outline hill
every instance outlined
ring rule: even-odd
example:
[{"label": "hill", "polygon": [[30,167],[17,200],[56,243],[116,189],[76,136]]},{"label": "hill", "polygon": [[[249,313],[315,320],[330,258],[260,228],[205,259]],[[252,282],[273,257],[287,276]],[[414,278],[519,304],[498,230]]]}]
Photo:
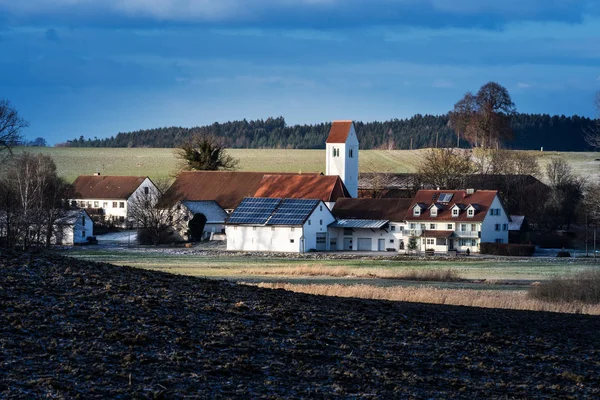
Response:
[{"label": "hill", "polygon": [[[283,117],[252,121],[242,120],[191,128],[169,127],[123,133],[104,139],[94,139],[81,137],[68,142],[70,147],[146,147],[173,148],[187,140],[195,133],[208,133],[225,138],[229,147],[236,148],[323,149],[331,124],[325,123],[310,125],[287,125]],[[448,116],[417,115],[407,119],[396,119],[383,122],[355,122],[359,135],[361,149],[416,149],[430,147],[447,147],[456,146],[456,135],[448,126]],[[526,150],[539,150],[542,146],[545,150],[556,151],[585,151],[589,149],[583,138],[583,133],[594,123],[590,118],[524,114],[517,114],[512,117],[511,121],[515,134],[515,140],[505,144],[507,148]],[[461,147],[468,147],[467,143],[462,140]]]},{"label": "hill", "polygon": [[214,281],[76,260],[50,254],[32,255],[4,251],[0,256],[0,342],[4,368],[0,369],[0,397],[117,398],[243,397],[286,398],[372,397],[377,398],[592,398],[600,396],[600,340],[597,334],[600,324],[598,317],[322,297],[237,285],[224,281]]}]

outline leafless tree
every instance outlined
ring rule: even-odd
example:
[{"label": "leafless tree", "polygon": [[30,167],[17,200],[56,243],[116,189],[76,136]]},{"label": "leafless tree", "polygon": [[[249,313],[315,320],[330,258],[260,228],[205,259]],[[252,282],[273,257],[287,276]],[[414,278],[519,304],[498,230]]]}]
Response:
[{"label": "leafless tree", "polygon": [[469,152],[458,149],[445,148],[443,149],[430,149],[424,155],[417,169],[417,172],[423,181],[443,189],[460,189],[464,187],[464,176],[473,173],[474,167]]},{"label": "leafless tree", "polygon": [[595,149],[600,150],[600,90],[596,94],[594,105],[596,110],[597,116],[594,126],[585,132],[585,136],[584,137],[587,143]]},{"label": "leafless tree", "polygon": [[5,99],[0,99],[0,152],[7,149],[10,153],[13,147],[18,144],[21,139],[20,130],[28,126],[27,121],[20,117],[16,109],[14,109],[9,101]]},{"label": "leafless tree", "polygon": [[507,89],[495,82],[489,82],[481,87],[475,96],[469,92],[455,105],[454,109],[450,114],[450,124],[460,137],[462,133],[473,147],[492,148],[499,148],[501,142],[512,138],[513,133],[510,123],[510,117],[516,110]]},{"label": "leafless tree", "polygon": [[166,205],[160,203],[162,194],[169,188],[169,181],[155,181],[156,189],[152,188],[146,192],[142,192],[136,195],[133,199],[128,212],[128,218],[138,227],[138,241],[143,244],[148,244],[157,245],[168,241],[168,233],[172,227],[179,223],[180,213],[178,213],[174,205]]}]

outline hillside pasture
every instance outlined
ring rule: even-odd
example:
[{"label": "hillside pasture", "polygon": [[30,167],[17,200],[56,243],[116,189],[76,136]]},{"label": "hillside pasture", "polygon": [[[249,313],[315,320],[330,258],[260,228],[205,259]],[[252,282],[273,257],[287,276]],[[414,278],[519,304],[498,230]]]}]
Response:
[{"label": "hillside pasture", "polygon": [[[47,154],[53,157],[57,166],[59,175],[71,182],[79,175],[100,172],[105,175],[130,175],[149,176],[152,180],[172,179],[178,171],[179,162],[172,149],[158,148],[39,148],[16,148],[17,152],[27,151]],[[239,171],[288,172],[325,172],[325,150],[253,149],[230,149],[228,153],[240,160]],[[360,150],[360,172],[380,172],[403,173],[416,171],[421,156],[426,150]],[[598,179],[600,172],[600,153],[568,153],[531,151],[538,157],[542,168],[554,158],[564,158],[573,168],[575,172],[590,179]]]}]

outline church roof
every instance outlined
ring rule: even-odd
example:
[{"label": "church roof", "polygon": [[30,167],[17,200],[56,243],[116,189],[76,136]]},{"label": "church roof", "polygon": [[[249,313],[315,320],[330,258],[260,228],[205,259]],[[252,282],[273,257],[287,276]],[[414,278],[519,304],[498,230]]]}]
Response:
[{"label": "church roof", "polygon": [[334,121],[332,124],[329,135],[325,143],[346,143],[351,128],[353,123],[351,120],[345,120],[341,121]]}]

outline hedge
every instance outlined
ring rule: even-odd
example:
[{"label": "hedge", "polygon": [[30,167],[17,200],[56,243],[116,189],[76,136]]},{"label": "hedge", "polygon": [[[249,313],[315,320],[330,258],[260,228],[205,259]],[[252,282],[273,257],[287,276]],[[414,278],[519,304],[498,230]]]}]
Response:
[{"label": "hedge", "polygon": [[507,256],[532,256],[535,251],[535,246],[528,244],[515,244],[493,243],[481,243],[480,248],[480,253],[485,254]]}]

